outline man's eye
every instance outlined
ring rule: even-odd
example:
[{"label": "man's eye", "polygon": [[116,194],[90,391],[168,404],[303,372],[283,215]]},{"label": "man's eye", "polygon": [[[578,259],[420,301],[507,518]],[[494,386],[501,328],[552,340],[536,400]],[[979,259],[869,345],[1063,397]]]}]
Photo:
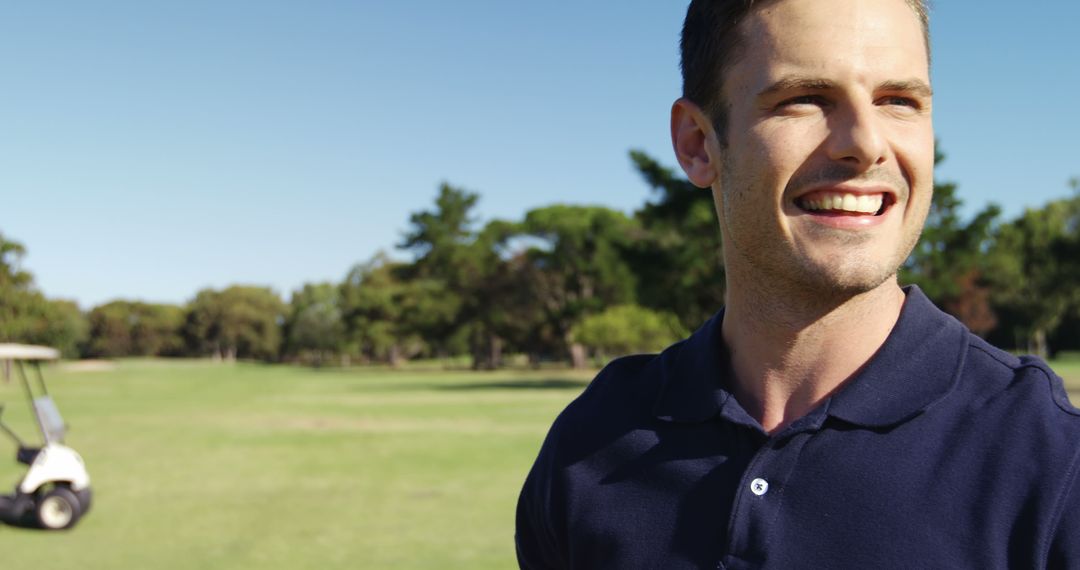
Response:
[{"label": "man's eye", "polygon": [[804,96],[793,97],[780,102],[779,107],[802,105],[820,105],[823,103],[823,99],[819,96],[813,95],[802,95]]},{"label": "man's eye", "polygon": [[922,108],[918,101],[912,98],[900,96],[889,96],[879,99],[879,104],[889,106],[896,106],[909,107],[915,109]]}]

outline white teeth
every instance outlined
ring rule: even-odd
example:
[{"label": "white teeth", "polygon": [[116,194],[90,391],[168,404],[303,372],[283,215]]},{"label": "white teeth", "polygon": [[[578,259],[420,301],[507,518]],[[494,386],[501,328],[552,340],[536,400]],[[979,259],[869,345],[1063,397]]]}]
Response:
[{"label": "white teeth", "polygon": [[807,210],[830,210],[874,214],[880,210],[883,202],[883,194],[877,194],[825,193],[811,199],[804,199],[800,201],[802,207]]}]

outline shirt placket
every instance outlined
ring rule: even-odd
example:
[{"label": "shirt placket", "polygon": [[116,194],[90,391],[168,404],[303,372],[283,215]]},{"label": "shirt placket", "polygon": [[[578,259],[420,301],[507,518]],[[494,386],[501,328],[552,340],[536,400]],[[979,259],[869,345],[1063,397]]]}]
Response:
[{"label": "shirt placket", "polygon": [[814,414],[794,424],[776,436],[767,439],[751,460],[739,482],[728,527],[726,554],[716,567],[727,570],[760,568],[766,559],[770,545],[770,539],[779,520],[785,491],[785,486],[797,465],[802,449],[819,430],[822,416]]}]

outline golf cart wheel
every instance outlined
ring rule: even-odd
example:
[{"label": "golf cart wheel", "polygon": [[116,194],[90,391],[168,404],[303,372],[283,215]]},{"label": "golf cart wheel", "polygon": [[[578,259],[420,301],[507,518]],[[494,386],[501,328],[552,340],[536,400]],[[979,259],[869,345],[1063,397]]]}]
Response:
[{"label": "golf cart wheel", "polygon": [[48,530],[58,530],[70,528],[76,523],[80,515],[80,503],[74,492],[65,487],[55,487],[37,500],[35,508],[37,521],[41,528]]}]

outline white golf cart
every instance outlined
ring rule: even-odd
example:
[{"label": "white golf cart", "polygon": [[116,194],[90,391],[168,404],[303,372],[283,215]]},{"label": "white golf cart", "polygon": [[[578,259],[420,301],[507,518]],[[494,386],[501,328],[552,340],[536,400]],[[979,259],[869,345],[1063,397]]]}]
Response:
[{"label": "white golf cart", "polygon": [[[0,519],[10,524],[56,530],[71,528],[89,509],[91,502],[91,491],[89,477],[82,459],[76,451],[62,444],[67,427],[47,390],[40,366],[42,361],[59,359],[59,351],[48,347],[13,344],[0,344],[0,363],[5,381],[11,381],[12,368],[20,377],[35,420],[39,428],[43,442],[41,446],[28,445],[9,427],[0,420],[0,428],[14,440],[17,446],[16,461],[28,466],[27,474],[16,484],[14,495],[0,495]],[[36,387],[27,374],[27,365],[35,372]],[[0,402],[0,416],[5,407]]]}]

